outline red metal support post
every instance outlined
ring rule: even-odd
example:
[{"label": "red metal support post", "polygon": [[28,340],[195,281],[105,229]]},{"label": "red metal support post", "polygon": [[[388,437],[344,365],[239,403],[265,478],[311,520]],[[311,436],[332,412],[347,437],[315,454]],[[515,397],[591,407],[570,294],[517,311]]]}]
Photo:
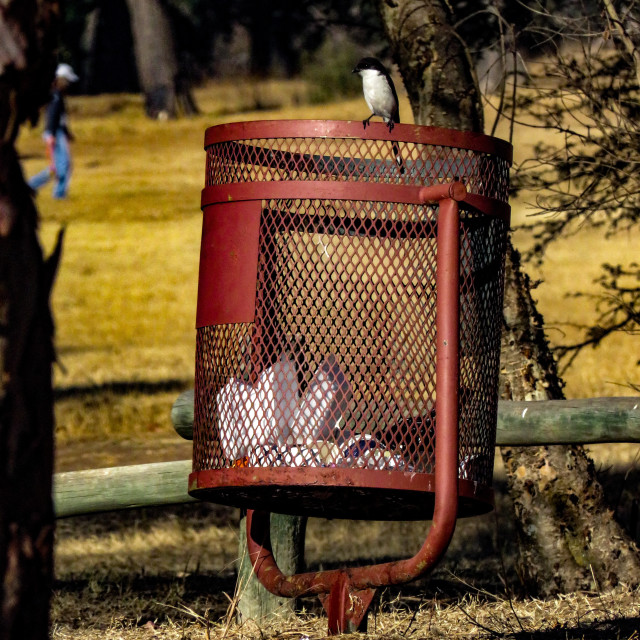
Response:
[{"label": "red metal support post", "polygon": [[320,595],[329,617],[329,632],[333,634],[358,628],[365,616],[376,587],[407,582],[416,578],[434,567],[447,549],[455,528],[458,503],[459,336],[460,314],[460,222],[458,202],[465,199],[466,189],[460,181],[421,188],[420,199],[425,204],[439,203],[437,236],[436,299],[436,432],[435,455],[435,505],[432,524],[423,545],[416,555],[409,559],[362,567],[285,576],[277,566],[271,548],[268,513],[249,510],[247,514],[247,540],[249,555],[258,579],[273,594],[290,597],[313,594]]}]

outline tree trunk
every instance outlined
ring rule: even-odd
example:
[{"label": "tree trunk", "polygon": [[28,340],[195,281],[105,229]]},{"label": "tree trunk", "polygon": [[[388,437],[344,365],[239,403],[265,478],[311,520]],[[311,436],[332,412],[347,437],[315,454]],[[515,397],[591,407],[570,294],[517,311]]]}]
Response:
[{"label": "tree trunk", "polygon": [[[240,521],[239,538],[239,565],[236,592],[238,599],[238,618],[239,622],[251,619],[260,624],[278,619],[287,618],[295,615],[295,599],[280,597],[270,593],[259,581],[253,572],[253,568],[248,557],[246,541],[246,517],[243,516]],[[273,545],[274,556],[279,567],[287,576],[302,571],[304,562],[304,539],[307,518],[303,517],[271,514],[271,537]]]},{"label": "tree trunk", "polygon": [[[510,493],[515,507],[520,546],[520,574],[525,585],[543,595],[615,586],[619,583],[636,586],[640,578],[640,559],[636,546],[615,520],[605,501],[603,490],[596,477],[593,464],[581,446],[558,445],[545,447],[502,447],[501,452],[506,467]],[[542,400],[563,398],[561,381],[544,332],[542,317],[538,313],[531,295],[529,278],[521,272],[519,254],[511,248],[507,258],[507,278],[505,292],[505,321],[502,339],[501,364],[501,397],[510,400]]]},{"label": "tree trunk", "polygon": [[269,3],[257,2],[249,5],[249,13],[247,26],[250,40],[250,73],[254,76],[261,78],[266,77],[271,68],[273,57],[273,34],[272,11]]},{"label": "tree trunk", "polygon": [[474,70],[466,47],[451,25],[451,17],[448,2],[439,0],[380,0],[380,7],[383,21],[389,40],[394,59],[400,70],[411,104],[415,122],[419,124],[475,131],[483,131],[483,114],[481,101]]},{"label": "tree trunk", "polygon": [[125,0],[98,0],[96,7],[87,16],[82,37],[82,52],[84,57],[80,77],[80,88],[83,93],[97,94],[104,93],[120,93],[124,92],[135,93],[140,91],[134,51],[134,46],[129,9]]},{"label": "tree trunk", "polygon": [[126,0],[129,8],[139,82],[145,97],[145,109],[149,117],[163,119],[176,117],[181,113],[190,114],[197,111],[188,83],[179,71],[175,50],[173,33],[165,8],[160,0]]},{"label": "tree trunk", "polygon": [[54,520],[51,496],[53,463],[52,322],[47,301],[54,274],[44,262],[36,234],[37,215],[30,190],[24,181],[14,144],[20,124],[29,119],[35,122],[40,106],[48,100],[55,67],[54,53],[57,42],[58,1],[49,0],[8,0],[0,13],[0,640],[45,640],[49,635],[49,605],[52,580],[52,559]]},{"label": "tree trunk", "polygon": [[[510,493],[514,502],[520,549],[520,572],[526,586],[542,595],[593,587],[592,570],[599,587],[613,586],[619,582],[637,586],[640,577],[640,559],[635,545],[614,520],[595,476],[594,469],[581,446],[553,446],[533,448],[502,448]],[[479,94],[466,49],[453,29],[446,0],[380,0],[380,9],[393,51],[410,98],[415,119],[418,124],[482,131],[482,111]],[[522,272],[518,254],[509,243],[506,267],[504,318],[501,359],[501,397],[514,401],[562,398],[562,383],[543,331],[543,323],[531,296],[529,279]]]}]

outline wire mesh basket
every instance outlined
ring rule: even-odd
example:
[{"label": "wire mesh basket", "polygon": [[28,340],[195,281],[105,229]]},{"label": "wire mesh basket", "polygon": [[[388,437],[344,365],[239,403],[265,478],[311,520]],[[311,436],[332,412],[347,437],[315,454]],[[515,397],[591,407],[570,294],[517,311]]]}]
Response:
[{"label": "wire mesh basket", "polygon": [[495,442],[505,246],[509,225],[508,180],[512,148],[505,142],[482,135],[398,124],[390,134],[385,126],[373,124],[363,132],[361,123],[322,121],[266,121],[216,126],[206,130],[206,182],[201,199],[204,214],[198,295],[193,472],[190,478],[191,495],[212,501],[274,512],[365,519],[428,519],[432,515],[437,428],[437,269],[441,208],[436,200],[425,198],[425,188],[463,184],[457,226],[459,339],[457,372],[459,515],[483,513],[492,507],[491,483]]}]

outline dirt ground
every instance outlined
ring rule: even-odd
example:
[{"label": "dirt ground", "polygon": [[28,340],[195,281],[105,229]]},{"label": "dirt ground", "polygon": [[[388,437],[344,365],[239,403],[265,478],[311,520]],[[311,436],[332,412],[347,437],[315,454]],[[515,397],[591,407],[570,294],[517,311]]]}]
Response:
[{"label": "dirt ground", "polygon": [[[235,623],[233,612],[238,513],[232,509],[205,505],[157,510],[148,510],[61,521],[58,532],[57,576],[52,610],[54,639],[78,638],[82,640],[148,638],[320,638],[326,636],[326,619],[316,599],[302,599],[298,618],[277,620],[273,624]],[[640,628],[640,593],[621,587],[614,593],[583,593],[541,602],[523,594],[512,566],[508,519],[491,515],[461,523],[447,556],[431,576],[408,585],[380,590],[369,615],[368,636],[372,638],[505,638],[524,639],[613,638],[635,639]],[[415,552],[424,534],[425,523],[346,523],[311,520],[306,543],[307,567],[313,569],[398,558],[398,546],[405,546],[405,554]]]},{"label": "dirt ground", "polygon": [[[89,640],[167,638],[292,638],[300,640],[325,637],[327,620],[316,598],[301,599],[298,615],[294,620],[278,619],[273,624],[235,621],[234,600],[239,510],[207,504],[193,504],[176,507],[138,510],[58,520],[55,591],[52,606],[53,638]],[[367,638],[504,638],[544,640],[591,638],[640,639],[640,593],[621,586],[613,593],[602,593],[594,583],[592,591],[546,601],[533,600],[521,587],[515,567],[516,549],[508,496],[498,463],[495,484],[497,509],[492,514],[460,521],[449,551],[432,575],[411,584],[379,590],[369,617]],[[310,519],[307,530],[305,556],[308,570],[384,561],[414,555],[424,539],[428,524],[419,522],[359,522]],[[117,464],[187,458],[191,444],[161,429],[155,440],[133,438],[108,447],[66,443],[58,448],[59,468],[99,467],[102,460]],[[601,466],[601,475],[613,506],[636,534],[638,473],[632,463],[617,468]]]}]

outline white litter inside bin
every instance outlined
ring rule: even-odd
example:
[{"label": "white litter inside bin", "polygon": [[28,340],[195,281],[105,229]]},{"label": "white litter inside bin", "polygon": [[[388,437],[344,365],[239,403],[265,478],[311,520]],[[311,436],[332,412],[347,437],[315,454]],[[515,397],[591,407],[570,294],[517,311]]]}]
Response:
[{"label": "white litter inside bin", "polygon": [[[271,466],[276,458],[282,465],[283,455],[287,450],[293,452],[285,458],[293,460],[292,466],[298,466],[298,461],[307,459],[305,452],[317,442],[327,440],[334,436],[337,428],[352,399],[352,389],[334,354],[329,354],[316,371],[303,398],[299,398],[296,363],[284,353],[280,360],[261,374],[255,386],[233,377],[216,396],[218,416],[219,440],[224,456],[234,461],[248,458],[247,462],[261,460],[259,466]],[[306,464],[316,461],[322,467],[322,458],[316,451]]]},{"label": "white litter inside bin", "polygon": [[233,460],[246,457],[250,451],[262,445],[272,445],[287,438],[294,413],[298,405],[298,389],[295,363],[284,355],[280,361],[262,373],[255,386],[233,377],[217,394],[216,401],[219,419],[219,439],[224,455]]}]

